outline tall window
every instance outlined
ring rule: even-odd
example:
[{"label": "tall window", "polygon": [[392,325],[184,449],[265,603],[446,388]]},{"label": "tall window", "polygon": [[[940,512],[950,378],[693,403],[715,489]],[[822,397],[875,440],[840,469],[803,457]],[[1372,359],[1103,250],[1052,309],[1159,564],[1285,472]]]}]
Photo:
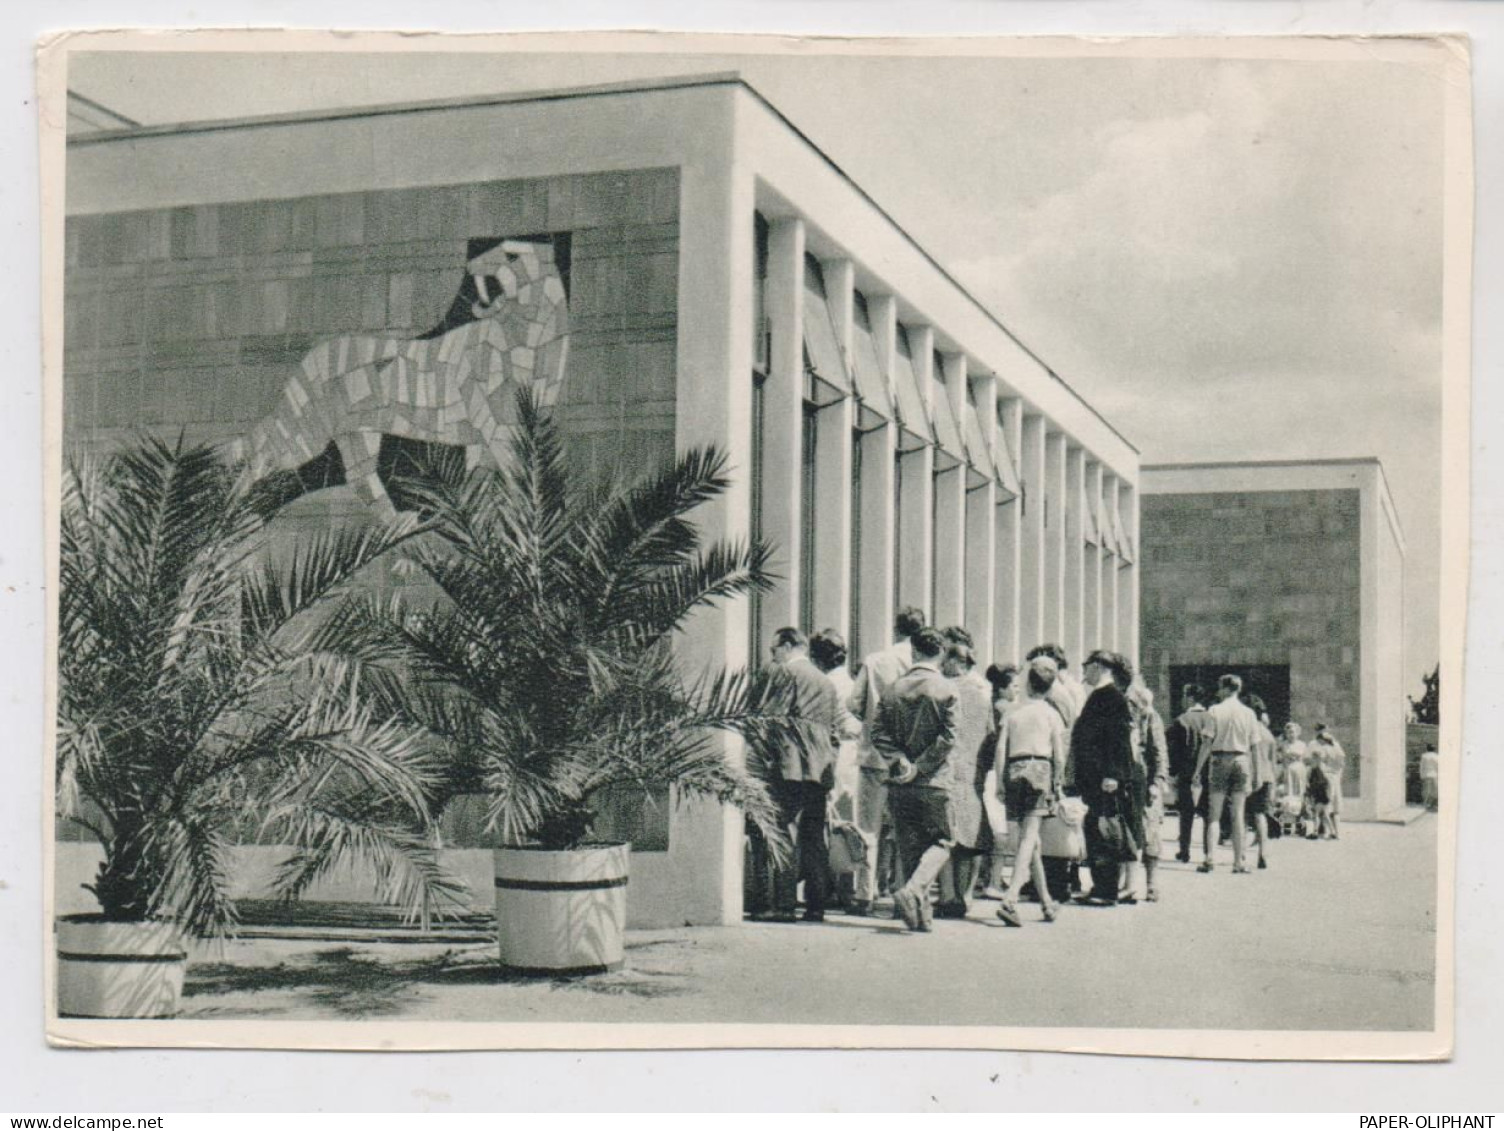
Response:
[{"label": "tall window", "polygon": [[801,471],[800,600],[800,618],[805,632],[814,632],[816,572],[816,527],[817,493],[816,458],[818,427],[818,405],[806,399],[802,404]]},{"label": "tall window", "polygon": [[769,252],[769,226],[767,221],[759,212],[754,215],[754,246],[753,327],[754,370],[760,373],[767,373],[770,362],[770,337],[766,314],[766,286]]},{"label": "tall window", "polygon": [[903,581],[902,572],[902,555],[901,550],[904,534],[903,509],[904,497],[903,453],[899,451],[894,454],[895,465],[894,484],[894,528],[895,536],[893,540],[893,584],[892,605],[895,610],[902,606]]},{"label": "tall window", "polygon": [[[763,506],[765,379],[762,374],[754,374],[752,384],[751,443],[750,524],[749,536],[755,543],[764,537]],[[763,657],[764,634],[763,619],[763,598],[755,589],[750,598],[748,667],[759,667]]]},{"label": "tall window", "polygon": [[938,611],[937,601],[939,566],[937,547],[938,543],[939,489],[940,476],[950,472],[945,470],[937,470],[930,476],[930,499],[931,535],[926,552],[929,559],[929,590],[928,599],[931,618],[936,616]]},{"label": "tall window", "polygon": [[861,565],[863,548],[862,537],[862,469],[863,447],[861,429],[853,429],[851,436],[852,451],[850,495],[851,499],[850,518],[849,636],[848,655],[850,663],[854,666],[863,654],[860,632],[862,605]]},{"label": "tall window", "polygon": [[[763,498],[765,402],[764,384],[770,365],[769,349],[770,343],[766,317],[765,294],[769,254],[769,223],[761,213],[754,213],[754,268],[752,316],[753,356],[751,422],[750,515],[749,536],[752,541],[760,541],[764,537]],[[749,598],[749,633],[747,662],[749,667],[759,667],[764,657],[763,598],[755,589]]]}]

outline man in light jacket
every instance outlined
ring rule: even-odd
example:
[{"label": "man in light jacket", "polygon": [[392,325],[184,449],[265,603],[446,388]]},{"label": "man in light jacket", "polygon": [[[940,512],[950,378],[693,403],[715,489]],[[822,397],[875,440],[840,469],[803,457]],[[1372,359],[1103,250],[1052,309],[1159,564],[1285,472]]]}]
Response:
[{"label": "man in light jacket", "polygon": [[774,794],[781,810],[781,822],[797,843],[797,864],[774,867],[761,837],[753,837],[753,866],[756,896],[752,909],[753,917],[791,923],[796,917],[797,884],[802,876],[805,886],[805,922],[821,922],[824,918],[829,872],[826,832],[828,797],[833,782],[838,720],[838,698],[833,681],[808,658],[808,639],[798,628],[786,627],[775,633],[771,647],[772,660],[792,682],[797,713],[806,722],[806,742],[787,741],[782,750],[779,781],[774,784]]},{"label": "man in light jacket", "polygon": [[929,931],[932,916],[928,889],[950,860],[951,834],[949,809],[958,698],[955,686],[940,670],[946,642],[938,631],[928,628],[916,632],[911,639],[914,663],[881,700],[874,737],[875,748],[888,767],[892,782],[890,796],[904,884],[894,895],[895,910],[911,930]]},{"label": "man in light jacket", "polygon": [[854,820],[866,844],[867,867],[857,872],[850,909],[854,915],[870,914],[872,904],[878,893],[879,860],[887,814],[888,764],[875,745],[875,732],[881,699],[912,666],[911,637],[926,626],[924,612],[912,606],[898,611],[895,623],[894,641],[889,647],[870,654],[864,659],[847,702],[847,710],[863,724],[859,753],[860,774]]}]

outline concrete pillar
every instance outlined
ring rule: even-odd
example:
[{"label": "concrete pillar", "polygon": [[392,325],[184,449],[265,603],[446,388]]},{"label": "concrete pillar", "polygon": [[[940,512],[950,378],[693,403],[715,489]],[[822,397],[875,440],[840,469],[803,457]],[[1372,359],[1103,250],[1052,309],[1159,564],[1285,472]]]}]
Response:
[{"label": "concrete pillar", "polygon": [[[966,567],[964,601],[964,619],[974,638],[978,663],[985,664],[996,660],[996,594],[997,486],[995,477],[984,467],[988,481],[982,486],[969,488],[966,499]],[[948,388],[952,367],[959,365],[963,387],[968,383],[986,449],[995,451],[997,427],[997,382],[993,375],[968,379],[965,355],[950,355],[945,358]]]},{"label": "concrete pillar", "polygon": [[[1102,580],[1102,616],[1101,647],[1120,652],[1119,642],[1119,562],[1115,548],[1111,552],[1104,554]],[[1114,520],[1117,514],[1118,500],[1118,481],[1117,476],[1104,470],[1101,519],[1106,531],[1115,533],[1116,527]],[[1106,544],[1115,547],[1115,537],[1103,538]]]},{"label": "concrete pillar", "polygon": [[[1022,499],[999,499],[996,514],[995,620],[994,643],[997,657],[1006,661],[1021,660],[1020,634],[1022,563]],[[998,403],[998,456],[1012,462],[1015,471],[1021,474],[1020,456],[1022,449],[1022,401],[1017,396],[1000,396]]]},{"label": "concrete pillar", "polygon": [[853,432],[856,408],[855,401],[850,395],[833,404],[820,407],[816,421],[815,455],[814,590],[812,632],[827,627],[836,629],[845,639],[850,637],[852,569],[852,513]]},{"label": "concrete pillar", "polygon": [[[1106,646],[1102,630],[1103,622],[1102,577],[1105,554],[1101,544],[1102,536],[1099,529],[1097,545],[1087,545],[1085,553],[1084,602],[1084,645],[1082,659],[1093,650]],[[1086,468],[1084,504],[1094,523],[1098,523],[1102,513],[1103,470],[1101,464],[1095,461],[1087,461]]]},{"label": "concrete pillar", "polygon": [[1043,638],[1063,645],[1065,634],[1066,544],[1067,477],[1067,443],[1064,434],[1046,430],[1046,496],[1045,519],[1046,526],[1045,615]]},{"label": "concrete pillar", "polygon": [[1021,521],[1019,642],[1021,653],[1045,641],[1047,577],[1045,511],[1047,469],[1046,450],[1046,422],[1042,416],[1026,414],[1023,419],[1021,454],[1021,478],[1024,494]]},{"label": "concrete pillar", "polygon": [[[965,619],[966,529],[966,468],[961,462],[935,472],[934,622],[940,626],[963,624]],[[944,396],[954,417],[956,390],[951,386],[958,373],[950,368],[938,375],[933,372],[933,334],[929,327],[908,330],[916,377],[931,400],[931,411],[935,410],[934,397]],[[965,401],[965,361],[962,357],[959,370],[960,396]]]},{"label": "concrete pillar", "polygon": [[[749,168],[735,160],[728,138],[726,157],[682,169],[675,428],[677,450],[714,443],[729,457],[730,487],[695,513],[695,520],[707,541],[748,538],[751,514],[753,332],[746,314],[753,306],[755,181]],[[668,851],[633,853],[630,922],[635,926],[729,925],[741,922],[744,816],[735,807],[697,798],[671,800]],[[748,651],[750,601],[742,598],[695,611],[675,640],[675,656],[688,674],[745,662]],[[716,736],[733,760],[741,759],[741,744],[731,736]]]},{"label": "concrete pillar", "polygon": [[[856,627],[853,623],[854,587],[860,582],[852,558],[859,550],[853,546],[853,471],[857,406],[854,395],[839,403],[822,407],[818,418],[816,448],[817,519],[816,523],[814,629],[833,627],[852,643]],[[837,342],[850,374],[852,354],[854,267],[850,260],[827,260],[821,262],[827,305],[830,309]]]},{"label": "concrete pillar", "polygon": [[771,335],[770,365],[763,392],[762,532],[773,549],[770,569],[778,578],[763,598],[763,627],[768,634],[785,625],[799,625],[801,618],[801,505],[802,501],[804,354],[803,307],[805,248],[805,227],[800,218],[775,219],[770,226],[765,304]]},{"label": "concrete pillar", "polygon": [[1085,654],[1085,577],[1084,509],[1085,501],[1085,451],[1078,447],[1071,447],[1067,450],[1065,505],[1062,509],[1065,529],[1065,591],[1064,598],[1065,618],[1062,646],[1066,651],[1072,665],[1079,665]]}]

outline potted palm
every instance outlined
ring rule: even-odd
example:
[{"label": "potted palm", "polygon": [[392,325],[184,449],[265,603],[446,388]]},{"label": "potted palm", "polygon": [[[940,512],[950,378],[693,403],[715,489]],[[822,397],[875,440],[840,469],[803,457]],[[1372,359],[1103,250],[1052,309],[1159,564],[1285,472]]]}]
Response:
[{"label": "potted palm", "polygon": [[[766,546],[744,542],[705,543],[690,515],[729,486],[726,460],[713,449],[693,450],[636,484],[605,493],[571,480],[558,427],[528,394],[519,394],[510,462],[505,469],[437,472],[410,487],[420,496],[432,533],[403,549],[403,559],[431,579],[437,597],[426,607],[374,598],[342,609],[340,635],[365,635],[369,678],[388,707],[442,740],[459,777],[480,791],[495,840],[496,908],[502,965],[513,971],[548,974],[599,972],[621,964],[630,846],[590,842],[594,800],[604,789],[672,789],[677,799],[710,798],[737,805],[779,852],[788,844],[764,780],[779,743],[808,740],[786,684],[778,676],[723,670],[686,675],[671,650],[672,639],[694,610],[769,586]],[[729,756],[726,732],[740,736],[741,755]]]},{"label": "potted palm", "polygon": [[60,520],[56,786],[57,812],[97,837],[104,855],[91,885],[100,912],[57,922],[58,1008],[61,1014],[118,1017],[168,1016],[176,1011],[190,938],[226,935],[235,925],[233,845],[248,840],[291,847],[274,881],[277,894],[294,898],[333,868],[358,863],[373,870],[386,897],[412,917],[426,917],[459,893],[437,866],[425,804],[433,777],[420,735],[377,713],[357,694],[357,667],[344,657],[318,610],[341,596],[347,582],[413,533],[413,522],[331,526],[310,537],[266,539],[273,505],[213,449],[146,439],[103,460],[73,462],[64,475]]}]

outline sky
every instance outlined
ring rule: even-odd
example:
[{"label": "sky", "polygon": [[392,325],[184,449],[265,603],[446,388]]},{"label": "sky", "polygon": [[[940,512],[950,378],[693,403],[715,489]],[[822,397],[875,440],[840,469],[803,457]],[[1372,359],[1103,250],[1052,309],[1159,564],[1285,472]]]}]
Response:
[{"label": "sky", "polygon": [[138,121],[151,124],[562,87],[653,76],[739,70],[1007,325],[1141,450],[1144,462],[1376,456],[1383,462],[1406,539],[1406,691],[1416,696],[1438,653],[1442,264],[1443,84],[1433,68],[1376,58],[1337,62],[1179,58],[993,58],[829,55],[806,49],[783,54],[304,54],[98,53],[73,56],[70,88]]}]

